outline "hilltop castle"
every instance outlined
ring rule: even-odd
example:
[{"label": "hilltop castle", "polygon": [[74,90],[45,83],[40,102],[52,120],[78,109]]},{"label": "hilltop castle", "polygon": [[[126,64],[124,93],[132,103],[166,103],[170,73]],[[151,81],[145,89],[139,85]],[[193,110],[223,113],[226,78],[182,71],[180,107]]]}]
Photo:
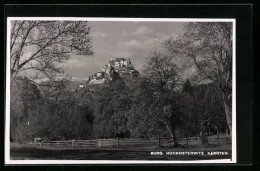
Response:
[{"label": "hilltop castle", "polygon": [[133,64],[132,64],[130,59],[120,58],[113,59],[111,58],[108,63],[108,64],[103,67],[101,71],[101,72],[96,73],[93,75],[89,77],[89,79],[88,83],[91,84],[102,84],[107,83],[111,81],[115,78],[115,75],[120,75],[118,76],[122,77],[122,75],[129,75],[133,76],[135,74],[139,74],[139,72],[135,70]]}]

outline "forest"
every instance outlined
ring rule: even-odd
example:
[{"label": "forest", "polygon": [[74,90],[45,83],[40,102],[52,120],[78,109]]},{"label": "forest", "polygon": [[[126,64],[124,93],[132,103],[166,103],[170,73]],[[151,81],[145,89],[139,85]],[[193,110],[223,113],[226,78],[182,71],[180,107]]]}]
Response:
[{"label": "forest", "polygon": [[[90,37],[90,28],[86,22],[70,22],[16,21],[12,23],[11,42],[11,90],[10,94],[11,111],[10,115],[11,125],[11,141],[32,141],[34,137],[42,137],[45,141],[52,140],[59,140],[109,138],[142,138],[171,137],[174,141],[174,145],[178,145],[177,137],[195,137],[215,135],[228,133],[232,136],[232,27],[232,23],[213,22],[207,23],[186,23],[183,35],[170,37],[161,44],[168,50],[168,53],[152,52],[146,57],[146,61],[142,71],[139,75],[114,78],[110,83],[92,85],[85,83],[86,87],[73,91],[67,87],[72,81],[68,75],[57,78],[63,71],[60,63],[67,62],[70,53],[93,55]],[[37,82],[31,78],[20,74],[24,70],[28,69],[37,71],[36,77],[47,77],[49,81]],[[28,59],[24,60],[22,51],[32,45],[36,51],[32,52]],[[185,78],[183,73],[192,67],[196,68],[191,78]],[[182,64],[176,64],[177,59],[182,59]]]}]

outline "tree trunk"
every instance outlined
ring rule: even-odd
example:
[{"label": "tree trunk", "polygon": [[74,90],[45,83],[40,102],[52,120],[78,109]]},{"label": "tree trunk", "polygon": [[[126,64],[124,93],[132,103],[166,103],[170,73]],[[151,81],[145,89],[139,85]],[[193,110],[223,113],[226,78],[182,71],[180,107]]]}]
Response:
[{"label": "tree trunk", "polygon": [[222,92],[222,95],[224,107],[225,111],[226,117],[227,122],[230,133],[231,141],[232,139],[232,107],[229,107],[229,105],[227,103],[224,92]]},{"label": "tree trunk", "polygon": [[173,135],[172,133],[173,137],[172,138],[174,142],[174,147],[177,147],[178,146],[178,142],[177,138],[175,134],[175,126],[174,128],[173,126],[172,131]]},{"label": "tree trunk", "polygon": [[114,135],[114,139],[116,139],[116,137],[117,131],[115,129]]},{"label": "tree trunk", "polygon": [[172,128],[172,131],[167,123],[166,123],[165,122],[166,126],[166,127],[171,137],[174,142],[174,146],[177,147],[178,145],[178,141],[176,136],[175,135],[175,128]]},{"label": "tree trunk", "polygon": [[166,125],[166,127],[171,137],[172,139],[173,137],[173,133],[172,133],[170,128],[169,127],[167,123],[165,123]]},{"label": "tree trunk", "polygon": [[20,119],[19,115],[17,121],[16,134],[16,141],[18,141],[20,137],[19,138],[18,132],[19,134],[19,127],[20,129],[19,125],[20,127]]}]

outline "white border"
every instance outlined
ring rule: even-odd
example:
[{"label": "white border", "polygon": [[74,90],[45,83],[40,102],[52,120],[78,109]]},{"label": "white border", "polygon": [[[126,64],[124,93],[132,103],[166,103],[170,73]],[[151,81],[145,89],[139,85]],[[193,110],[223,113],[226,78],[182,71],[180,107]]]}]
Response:
[{"label": "white border", "polygon": [[[176,163],[181,164],[198,163],[196,164],[203,163],[237,163],[236,131],[236,20],[234,19],[197,19],[191,18],[193,19],[185,18],[187,19],[179,18],[101,18],[71,17],[7,17],[7,39],[6,75],[6,101],[5,130],[5,164],[41,164],[172,164]],[[122,21],[159,22],[233,22],[233,57],[232,88],[232,159],[210,160],[182,161],[157,161],[153,160],[149,161],[145,160],[92,160],[11,160],[10,157],[10,26],[10,20],[51,20],[84,21]]]}]

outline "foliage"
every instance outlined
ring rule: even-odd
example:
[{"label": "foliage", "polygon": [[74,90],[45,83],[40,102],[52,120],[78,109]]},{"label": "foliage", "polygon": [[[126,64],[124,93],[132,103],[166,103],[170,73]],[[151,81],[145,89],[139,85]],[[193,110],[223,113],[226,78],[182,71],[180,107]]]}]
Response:
[{"label": "foliage", "polygon": [[49,101],[44,100],[44,95],[40,91],[38,86],[28,78],[17,77],[14,81],[13,85],[11,89],[11,101],[12,109],[10,114],[11,122],[11,139],[13,140],[26,141],[33,140],[34,137],[40,137],[51,140],[72,139],[72,138],[85,139],[90,136],[92,132],[93,112],[88,106],[80,106],[72,99],[66,99],[55,101]]},{"label": "foliage", "polygon": [[[90,35],[90,28],[87,21],[70,21],[17,20],[11,21],[10,44],[10,54],[11,64],[10,68],[11,78],[11,121],[12,119],[11,129],[12,139],[20,140],[29,139],[33,136],[49,136],[54,139],[73,137],[73,129],[66,128],[66,126],[72,127],[73,120],[69,120],[76,109],[76,105],[70,105],[70,92],[66,91],[66,87],[70,80],[70,76],[64,76],[63,64],[67,61],[72,53],[79,55],[92,55],[93,53]],[[77,111],[80,118],[84,121],[89,120],[82,111]],[[22,79],[16,76],[29,74],[25,72],[29,72],[30,78],[25,77]],[[41,79],[46,77],[48,81],[42,81],[38,82],[33,80]],[[88,109],[87,116],[92,115]],[[81,132],[79,136],[82,136]]]},{"label": "foliage", "polygon": [[[68,87],[70,80],[68,76],[57,79],[56,75],[63,72],[59,65],[68,59],[70,53],[76,53],[88,55],[92,53],[89,35],[89,28],[86,22],[58,22],[18,21],[13,23],[12,42],[18,41],[12,47],[12,65],[11,112],[11,139],[16,140],[30,140],[34,137],[41,137],[47,140],[83,139],[113,137],[137,137],[147,138],[163,136],[171,136],[176,146],[178,145],[177,136],[197,136],[201,134],[203,141],[211,134],[218,132],[224,132],[227,124],[225,113],[227,107],[222,103],[229,105],[226,96],[229,90],[231,76],[225,74],[229,71],[230,43],[227,36],[232,33],[223,34],[220,30],[229,28],[228,23],[191,23],[186,25],[186,32],[181,36],[166,40],[165,45],[173,55],[162,54],[155,52],[149,55],[142,73],[136,72],[136,76],[116,75],[111,83],[96,85],[88,85],[83,88],[72,91]],[[180,68],[173,62],[175,57],[185,57],[185,67],[195,65],[197,69],[196,79],[188,79],[183,83],[183,76]],[[22,78],[15,75],[27,69],[35,69],[41,71],[43,75],[49,76],[47,81],[38,83],[26,77]],[[26,48],[31,46],[35,49],[32,54],[26,55]],[[33,62],[26,62],[25,57]],[[15,38],[18,33],[22,35]],[[209,33],[205,36],[201,33]],[[19,49],[24,53],[18,53]],[[221,71],[218,71],[218,63]]]},{"label": "foliage", "polygon": [[176,106],[173,107],[172,103],[176,102],[176,105],[178,100],[176,97],[176,88],[179,83],[180,79],[177,66],[172,62],[172,58],[166,55],[164,55],[155,52],[148,57],[143,73],[142,77],[138,81],[136,85],[136,96],[135,103],[139,105],[134,106],[133,112],[135,117],[142,119],[137,122],[142,129],[140,131],[146,136],[151,132],[155,132],[158,125],[162,123],[166,126],[171,136],[175,139],[175,129],[179,123],[180,113],[178,107]]},{"label": "foliage", "polygon": [[230,132],[232,129],[232,102],[231,104],[232,96],[232,38],[232,23],[224,22],[197,22],[195,23],[187,23],[185,26],[185,30],[184,34],[179,36],[175,38],[170,38],[164,42],[165,47],[176,57],[182,57],[186,59],[184,67],[188,67],[195,66],[197,70],[197,77],[199,82],[211,82],[215,84],[215,90],[221,92],[221,96],[225,111],[226,117]]}]

